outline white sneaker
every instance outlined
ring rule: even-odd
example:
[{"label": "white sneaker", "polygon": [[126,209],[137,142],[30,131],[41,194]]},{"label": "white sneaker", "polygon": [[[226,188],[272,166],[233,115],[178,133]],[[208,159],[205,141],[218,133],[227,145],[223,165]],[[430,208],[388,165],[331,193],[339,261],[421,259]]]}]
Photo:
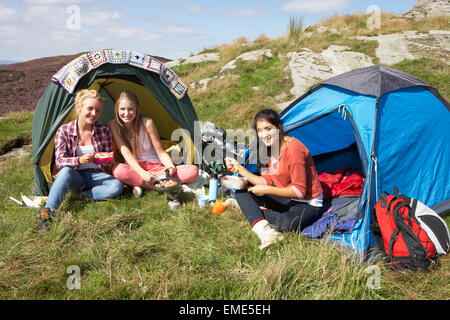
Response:
[{"label": "white sneaker", "polygon": [[254,225],[252,229],[258,236],[261,241],[261,245],[259,247],[260,251],[272,244],[278,241],[278,240],[282,240],[284,237],[281,233],[276,230],[271,226],[269,224],[267,220],[263,220],[259,221]]},{"label": "white sneaker", "polygon": [[141,197],[143,192],[141,187],[135,186],[133,188],[133,195],[137,198]]}]

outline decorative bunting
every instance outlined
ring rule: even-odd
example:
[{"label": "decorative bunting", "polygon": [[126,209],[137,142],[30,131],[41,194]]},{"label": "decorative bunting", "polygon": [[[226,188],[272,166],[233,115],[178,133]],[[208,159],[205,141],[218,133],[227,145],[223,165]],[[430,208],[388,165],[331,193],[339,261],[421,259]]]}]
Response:
[{"label": "decorative bunting", "polygon": [[162,62],[152,57],[151,57],[148,64],[147,63],[146,69],[150,71],[156,72],[160,74],[161,72],[162,66]]},{"label": "decorative bunting", "polygon": [[129,54],[127,51],[119,50],[111,49],[113,50],[106,50],[108,61],[111,63],[118,63],[116,64],[128,63],[129,61]]},{"label": "decorative bunting", "polygon": [[145,56],[146,55],[137,52],[131,51],[130,54],[129,64],[142,68],[144,66]]},{"label": "decorative bunting", "polygon": [[89,61],[92,66],[92,68],[96,68],[103,64],[103,63],[107,62],[107,58],[105,53],[104,50],[100,50],[96,51],[90,52],[86,54]]},{"label": "decorative bunting", "polygon": [[167,86],[170,88],[172,88],[172,82],[175,80],[176,76],[170,68],[164,67],[160,77],[166,85]]},{"label": "decorative bunting", "polygon": [[88,62],[84,56],[82,56],[75,60],[76,61],[72,64],[73,70],[77,76],[81,76],[80,77],[87,73],[90,69],[90,66]]},{"label": "decorative bunting", "polygon": [[174,86],[171,89],[172,92],[176,95],[178,99],[181,99],[184,95],[187,90],[187,88],[185,84],[178,79],[175,82]]},{"label": "decorative bunting", "polygon": [[184,95],[187,91],[187,87],[172,70],[167,67],[160,61],[148,55],[133,51],[129,51],[113,49],[107,49],[89,52],[77,58],[62,68],[52,77],[52,81],[58,83],[67,91],[72,95],[78,82],[81,78],[92,70],[106,63],[119,64],[127,64],[152,72],[159,74],[161,80],[178,99],[182,99]]}]

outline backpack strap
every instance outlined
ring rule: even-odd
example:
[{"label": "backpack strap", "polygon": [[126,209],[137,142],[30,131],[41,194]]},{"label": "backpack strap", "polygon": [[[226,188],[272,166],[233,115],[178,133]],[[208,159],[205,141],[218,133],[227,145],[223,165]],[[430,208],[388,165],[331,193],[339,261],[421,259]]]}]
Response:
[{"label": "backpack strap", "polygon": [[401,198],[400,197],[399,189],[396,187],[393,188],[394,193],[397,198]]},{"label": "backpack strap", "polygon": [[381,203],[380,204],[381,208],[386,208],[387,206],[386,199],[386,195],[387,195],[389,194],[385,191],[383,191],[380,196]]},{"label": "backpack strap", "polygon": [[392,260],[391,250],[392,250],[394,244],[398,237],[400,230],[398,226],[397,226],[394,231],[390,239],[389,243],[388,254],[391,260]]}]

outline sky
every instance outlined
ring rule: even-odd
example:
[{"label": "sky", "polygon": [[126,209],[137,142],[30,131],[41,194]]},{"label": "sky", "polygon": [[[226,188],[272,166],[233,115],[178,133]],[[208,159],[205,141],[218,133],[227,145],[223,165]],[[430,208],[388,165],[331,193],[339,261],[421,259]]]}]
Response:
[{"label": "sky", "polygon": [[8,1],[0,0],[0,60],[25,61],[42,57],[73,54],[107,48],[133,50],[151,55],[174,59],[186,57],[223,44],[231,44],[236,38],[245,37],[251,41],[263,34],[272,38],[280,37],[287,34],[289,17],[301,17],[305,26],[313,25],[335,14],[341,15],[367,11],[368,7],[375,5],[383,12],[396,13],[404,13],[413,7],[415,0],[268,0],[231,0],[225,1],[203,0],[140,1],[126,0],[101,1],[95,0],[24,0]]}]

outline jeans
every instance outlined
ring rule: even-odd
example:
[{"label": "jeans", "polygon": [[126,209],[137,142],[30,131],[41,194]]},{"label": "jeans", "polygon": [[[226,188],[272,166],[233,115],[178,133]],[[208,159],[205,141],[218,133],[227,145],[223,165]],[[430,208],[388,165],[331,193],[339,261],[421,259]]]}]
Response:
[{"label": "jeans", "polygon": [[121,181],[102,171],[92,172],[73,169],[69,167],[63,167],[57,175],[55,180],[51,188],[45,207],[53,211],[59,208],[59,207],[65,198],[68,190],[76,190],[82,195],[97,200],[102,200],[116,197],[122,193],[122,185]]},{"label": "jeans", "polygon": [[[257,222],[264,219],[268,220],[270,224],[274,225],[277,230],[281,232],[298,231],[298,232],[312,224],[320,218],[321,214],[321,207],[315,207],[303,202],[295,201],[289,198],[278,197],[272,195],[256,196],[252,193],[247,191],[236,191],[235,197],[244,215],[252,226]],[[261,210],[260,206],[263,206],[269,210]]]}]

